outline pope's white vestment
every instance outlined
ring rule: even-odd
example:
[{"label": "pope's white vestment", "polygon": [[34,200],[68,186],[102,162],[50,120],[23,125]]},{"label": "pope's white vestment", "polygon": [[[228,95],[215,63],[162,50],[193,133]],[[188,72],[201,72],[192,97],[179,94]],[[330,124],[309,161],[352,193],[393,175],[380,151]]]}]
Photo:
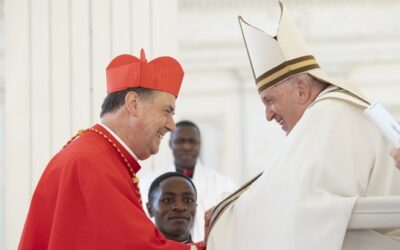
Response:
[{"label": "pope's white vestment", "polygon": [[358,197],[392,195],[400,195],[400,174],[389,154],[391,147],[377,128],[367,118],[363,113],[366,104],[337,87],[331,86],[322,92],[309,107],[287,137],[285,143],[275,156],[267,163],[263,175],[254,182],[221,216],[212,228],[208,239],[207,250],[338,250],[385,249],[389,250],[400,249],[400,242],[389,236],[399,235],[399,231],[385,232],[369,231],[346,235],[345,247],[343,245],[347,227],[353,207]]}]

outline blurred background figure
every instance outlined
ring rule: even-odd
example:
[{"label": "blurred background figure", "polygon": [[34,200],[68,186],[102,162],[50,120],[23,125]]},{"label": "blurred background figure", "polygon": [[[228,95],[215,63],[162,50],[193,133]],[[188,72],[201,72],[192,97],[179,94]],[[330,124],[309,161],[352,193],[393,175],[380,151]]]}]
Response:
[{"label": "blurred background figure", "polygon": [[191,179],[177,172],[168,172],[156,178],[150,186],[148,197],[148,201],[146,205],[149,216],[154,219],[155,224],[164,235],[168,239],[184,243],[192,243],[191,234],[190,232],[194,222],[194,218],[196,214],[196,208],[197,194],[196,189]]},{"label": "blurred background figure", "polygon": [[[191,178],[197,189],[198,199],[197,213],[192,232],[192,241],[203,240],[204,236],[204,215],[205,211],[217,203],[235,190],[236,186],[233,181],[221,174],[211,167],[203,165],[199,159],[201,144],[201,137],[200,130],[196,124],[190,121],[185,120],[177,123],[175,131],[171,133],[169,144],[173,154],[174,162],[166,166],[149,173],[140,179],[140,189],[144,192],[149,189],[150,183],[159,176],[164,173],[174,171]],[[148,196],[143,193],[143,199]]]}]

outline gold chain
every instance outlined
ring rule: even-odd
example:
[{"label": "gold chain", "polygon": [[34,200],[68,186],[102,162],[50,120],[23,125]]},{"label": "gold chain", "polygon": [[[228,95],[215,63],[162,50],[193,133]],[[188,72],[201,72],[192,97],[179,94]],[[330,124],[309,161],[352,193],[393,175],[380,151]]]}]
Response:
[{"label": "gold chain", "polygon": [[139,183],[139,179],[136,175],[133,169],[133,168],[127,159],[124,154],[118,147],[107,135],[100,131],[94,128],[89,128],[84,130],[82,129],[78,130],[77,134],[70,139],[63,148],[64,148],[74,140],[78,137],[85,133],[87,131],[92,131],[98,134],[107,140],[116,150],[120,155],[123,160],[128,171],[132,179],[133,184],[135,193],[141,204],[142,204],[141,193],[140,194]]}]

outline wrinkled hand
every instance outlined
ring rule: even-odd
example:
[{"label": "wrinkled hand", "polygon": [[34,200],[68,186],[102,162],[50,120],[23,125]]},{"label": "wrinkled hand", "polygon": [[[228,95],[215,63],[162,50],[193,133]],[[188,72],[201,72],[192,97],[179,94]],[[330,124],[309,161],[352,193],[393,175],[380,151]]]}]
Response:
[{"label": "wrinkled hand", "polygon": [[391,155],[395,161],[396,165],[396,167],[400,169],[400,148],[396,148],[392,150],[391,151]]}]

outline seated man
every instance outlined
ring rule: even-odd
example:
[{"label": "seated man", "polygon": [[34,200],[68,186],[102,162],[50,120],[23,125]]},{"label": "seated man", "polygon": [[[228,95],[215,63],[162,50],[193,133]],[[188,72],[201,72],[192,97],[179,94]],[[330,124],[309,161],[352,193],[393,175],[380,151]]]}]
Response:
[{"label": "seated man", "polygon": [[168,239],[184,243],[192,243],[191,235],[190,231],[193,225],[196,212],[197,191],[191,179],[177,172],[167,172],[156,178],[151,184],[148,195],[147,209],[150,217],[154,217],[155,224],[164,235]]},{"label": "seated man", "polygon": [[337,82],[330,81],[308,49],[281,1],[280,10],[278,32],[271,35],[249,24],[239,17],[239,22],[259,95],[264,107],[267,120],[277,122],[286,133],[287,137],[270,161],[266,163],[262,176],[247,185],[220,204],[215,207],[209,223],[210,227],[207,242],[207,250],[247,250],[272,249],[295,250],[318,250],[322,249],[337,250],[400,250],[399,227],[388,230],[347,230],[354,206],[359,198],[382,198],[400,195],[400,172],[396,170],[388,153],[391,146],[387,140],[363,112],[370,104],[353,86]]}]

